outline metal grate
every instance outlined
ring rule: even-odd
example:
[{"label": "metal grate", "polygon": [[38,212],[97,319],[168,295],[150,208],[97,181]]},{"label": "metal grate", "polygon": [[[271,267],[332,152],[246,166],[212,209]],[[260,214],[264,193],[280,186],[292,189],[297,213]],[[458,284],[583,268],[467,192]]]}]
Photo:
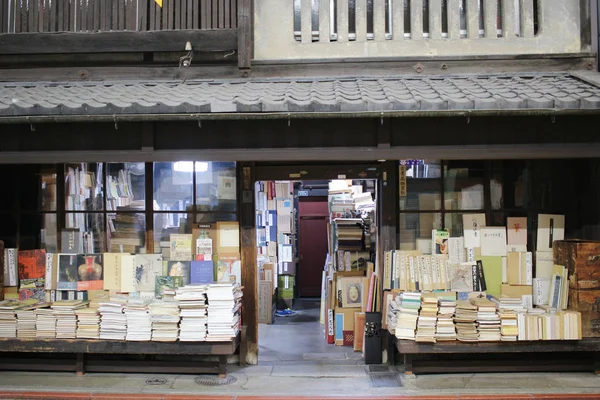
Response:
[{"label": "metal grate", "polygon": [[368,374],[371,382],[371,386],[375,388],[396,387],[401,387],[403,386],[401,382],[400,376],[396,373],[378,373],[374,374]]},{"label": "metal grate", "polygon": [[220,386],[229,385],[237,382],[237,378],[233,376],[229,376],[225,378],[221,378],[214,376],[202,376],[195,378],[195,382],[199,385],[206,386]]},{"label": "metal grate", "polygon": [[156,378],[152,379],[146,379],[145,382],[148,385],[163,385],[167,383],[167,379],[163,378]]}]

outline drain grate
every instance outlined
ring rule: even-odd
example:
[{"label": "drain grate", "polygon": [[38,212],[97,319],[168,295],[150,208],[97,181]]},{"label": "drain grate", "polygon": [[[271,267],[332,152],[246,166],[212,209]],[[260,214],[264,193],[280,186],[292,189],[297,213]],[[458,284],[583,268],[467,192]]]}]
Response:
[{"label": "drain grate", "polygon": [[229,376],[225,378],[221,378],[213,376],[203,376],[195,378],[195,382],[199,385],[206,386],[220,386],[229,385],[238,381],[234,376]]},{"label": "drain grate", "polygon": [[167,383],[167,379],[163,378],[157,378],[153,379],[146,379],[145,382],[148,385],[163,385]]},{"label": "drain grate", "polygon": [[395,373],[379,373],[377,374],[370,374],[369,377],[371,382],[371,386],[377,388],[384,388],[399,387],[403,387],[399,375]]},{"label": "drain grate", "polygon": [[388,373],[389,371],[389,367],[386,365],[382,365],[378,364],[380,365],[369,365],[367,366],[368,370],[367,372],[370,373]]}]

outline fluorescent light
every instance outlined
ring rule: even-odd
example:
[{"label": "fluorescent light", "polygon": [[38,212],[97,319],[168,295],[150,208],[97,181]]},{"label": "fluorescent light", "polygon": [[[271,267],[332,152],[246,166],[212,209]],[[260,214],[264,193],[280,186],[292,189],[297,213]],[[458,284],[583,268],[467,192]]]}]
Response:
[{"label": "fluorescent light", "polygon": [[180,162],[175,162],[174,165],[174,170],[178,172],[193,172],[194,170],[194,162],[182,161]]}]

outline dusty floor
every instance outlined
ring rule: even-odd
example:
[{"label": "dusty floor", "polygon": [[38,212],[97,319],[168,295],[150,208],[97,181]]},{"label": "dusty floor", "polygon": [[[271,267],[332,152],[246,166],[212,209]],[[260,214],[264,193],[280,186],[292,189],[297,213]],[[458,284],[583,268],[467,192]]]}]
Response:
[{"label": "dusty floor", "polygon": [[[259,365],[242,368],[232,366],[229,376],[235,378],[235,382],[220,386],[208,386],[197,383],[198,376],[190,375],[128,374],[89,373],[83,377],[69,373],[0,372],[0,398],[9,398],[7,393],[28,392],[51,392],[99,394],[139,394],[143,398],[153,398],[153,394],[167,395],[224,396],[257,396],[261,398],[272,395],[276,398],[292,396],[346,397],[359,396],[371,398],[382,396],[448,396],[455,399],[459,395],[483,395],[483,399],[495,395],[502,395],[495,398],[509,398],[504,395],[565,394],[600,394],[600,378],[592,373],[530,373],[427,375],[405,376],[401,365],[379,368],[375,374],[364,364],[361,354],[353,352],[350,347],[339,347],[326,344],[318,320],[318,309],[312,308],[317,302],[299,304],[298,316],[294,317],[278,317],[274,325],[260,325],[260,336]],[[532,398],[530,395],[517,398]]]}]

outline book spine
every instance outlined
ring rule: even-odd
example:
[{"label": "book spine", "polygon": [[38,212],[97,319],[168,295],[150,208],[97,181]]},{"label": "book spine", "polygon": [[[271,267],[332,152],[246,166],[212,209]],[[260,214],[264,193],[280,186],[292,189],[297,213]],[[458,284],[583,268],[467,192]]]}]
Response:
[{"label": "book spine", "polygon": [[525,257],[526,261],[525,272],[525,285],[532,285],[533,283],[533,259],[532,254],[531,252],[527,252]]},{"label": "book spine", "polygon": [[487,289],[482,261],[478,259],[477,263],[477,267],[479,278],[480,291],[486,291]]},{"label": "book spine", "polygon": [[480,291],[479,280],[478,270],[478,266],[475,264],[473,264],[472,267],[472,281],[473,291]]},{"label": "book spine", "polygon": [[47,252],[46,257],[46,261],[45,282],[45,289],[47,290],[51,290],[52,288],[53,264],[53,254]]},{"label": "book spine", "polygon": [[5,261],[7,267],[9,272],[9,286],[18,286],[17,275],[17,249],[8,249],[8,257]]}]

